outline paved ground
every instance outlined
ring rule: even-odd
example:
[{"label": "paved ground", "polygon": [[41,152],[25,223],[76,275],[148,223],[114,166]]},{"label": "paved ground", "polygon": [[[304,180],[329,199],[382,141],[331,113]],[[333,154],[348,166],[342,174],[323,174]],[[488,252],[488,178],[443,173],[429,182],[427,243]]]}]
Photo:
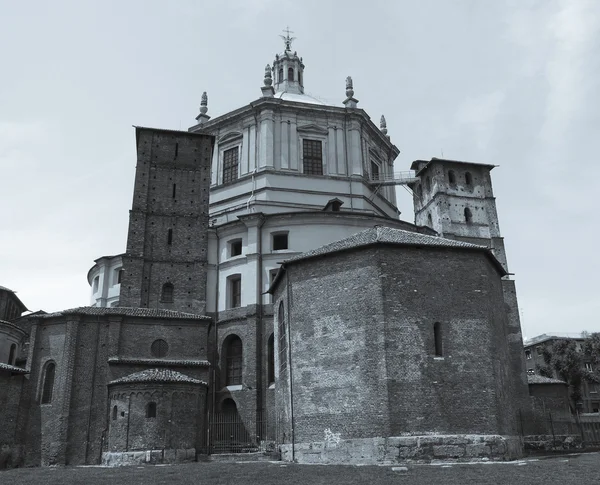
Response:
[{"label": "paved ground", "polygon": [[281,462],[196,463],[170,466],[151,466],[118,468],[80,467],[14,469],[0,472],[0,485],[64,485],[85,484],[112,485],[125,484],[129,485],[256,484],[266,485],[343,484],[379,485],[388,484],[430,485],[501,484],[547,485],[556,484],[566,485],[571,484],[583,485],[600,484],[600,453],[587,453],[578,455],[566,455],[500,463],[428,465],[411,465],[404,471],[394,471],[392,466],[334,466],[285,464]]}]

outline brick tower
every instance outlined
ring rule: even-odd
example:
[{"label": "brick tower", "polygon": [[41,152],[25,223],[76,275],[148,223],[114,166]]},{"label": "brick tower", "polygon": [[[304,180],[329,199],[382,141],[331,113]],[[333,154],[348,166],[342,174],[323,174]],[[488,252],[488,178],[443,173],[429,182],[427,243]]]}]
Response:
[{"label": "brick tower", "polygon": [[130,218],[126,253],[123,258],[124,272],[121,285],[119,306],[169,309],[194,313],[205,313],[205,307],[208,236],[208,213],[211,158],[214,144],[214,137],[204,134],[136,127],[137,161],[132,208],[130,212]]}]

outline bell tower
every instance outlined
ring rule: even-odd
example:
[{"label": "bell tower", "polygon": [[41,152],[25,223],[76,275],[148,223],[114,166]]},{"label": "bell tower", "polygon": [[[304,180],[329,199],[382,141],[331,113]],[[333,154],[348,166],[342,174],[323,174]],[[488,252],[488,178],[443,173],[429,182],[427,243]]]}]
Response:
[{"label": "bell tower", "polygon": [[284,40],[285,48],[283,54],[276,54],[275,60],[273,64],[273,71],[275,92],[283,92],[299,94],[304,94],[303,79],[304,65],[301,58],[298,56],[296,51],[292,52],[291,47],[293,41],[296,37],[290,37],[290,33],[294,33],[287,28],[284,32],[287,34],[284,36],[279,36]]}]

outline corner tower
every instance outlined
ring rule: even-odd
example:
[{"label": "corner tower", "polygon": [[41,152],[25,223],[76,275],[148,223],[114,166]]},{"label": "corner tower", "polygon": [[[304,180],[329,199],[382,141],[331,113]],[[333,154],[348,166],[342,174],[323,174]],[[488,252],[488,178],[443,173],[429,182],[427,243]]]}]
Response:
[{"label": "corner tower", "polygon": [[208,213],[210,174],[210,165],[215,137],[204,134],[136,127],[137,159],[133,201],[131,209],[126,253],[123,257],[123,274],[121,285],[119,307],[161,308],[194,313],[205,313],[207,251],[208,247]]}]

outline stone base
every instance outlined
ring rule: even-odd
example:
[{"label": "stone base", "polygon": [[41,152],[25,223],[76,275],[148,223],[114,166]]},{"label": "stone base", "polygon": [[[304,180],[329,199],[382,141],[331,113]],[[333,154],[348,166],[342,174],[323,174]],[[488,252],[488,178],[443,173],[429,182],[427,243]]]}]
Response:
[{"label": "stone base", "polygon": [[106,466],[125,466],[145,464],[164,464],[190,462],[196,460],[196,451],[194,447],[190,449],[175,449],[138,451],[118,452],[104,452],[102,455],[102,464]]},{"label": "stone base", "polygon": [[[482,435],[425,435],[423,436],[411,436],[341,440],[337,442],[326,442],[298,443],[294,445],[294,458],[297,463],[346,464],[375,464],[424,463],[434,461],[512,460],[522,456],[522,443],[519,436]],[[285,444],[280,447],[282,461],[292,461],[292,444]]]},{"label": "stone base", "polygon": [[540,452],[578,450],[584,447],[583,446],[581,436],[575,435],[528,435],[524,437],[524,450],[531,453]]}]

